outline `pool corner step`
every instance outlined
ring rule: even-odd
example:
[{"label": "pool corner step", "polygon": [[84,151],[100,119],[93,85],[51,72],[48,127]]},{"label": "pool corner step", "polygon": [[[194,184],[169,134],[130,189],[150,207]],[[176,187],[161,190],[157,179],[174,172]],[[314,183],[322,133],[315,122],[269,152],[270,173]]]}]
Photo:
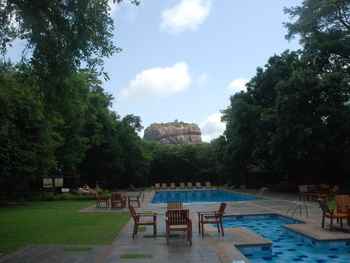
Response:
[{"label": "pool corner step", "polygon": [[244,256],[249,257],[267,257],[272,255],[272,248],[273,242],[270,240],[265,238],[246,227],[240,227],[238,228],[234,228],[228,231],[231,236],[233,237],[233,241],[232,245],[236,247]]}]

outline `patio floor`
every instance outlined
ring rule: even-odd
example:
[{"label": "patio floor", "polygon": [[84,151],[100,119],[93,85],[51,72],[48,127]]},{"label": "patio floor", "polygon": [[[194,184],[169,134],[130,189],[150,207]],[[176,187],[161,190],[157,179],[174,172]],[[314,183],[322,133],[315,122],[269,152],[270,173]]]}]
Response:
[{"label": "patio floor", "polygon": [[[225,236],[221,236],[214,227],[205,224],[205,234],[203,238],[198,232],[197,211],[218,210],[219,203],[199,203],[185,204],[184,206],[190,210],[193,226],[193,243],[191,247],[186,238],[186,233],[179,232],[170,238],[170,246],[166,246],[165,229],[165,218],[166,204],[150,204],[151,199],[154,192],[145,192],[143,197],[141,206],[138,210],[139,212],[150,211],[158,213],[157,222],[157,237],[153,238],[153,228],[148,226],[145,232],[140,232],[132,239],[133,223],[132,218],[110,246],[79,245],[79,248],[84,247],[91,248],[91,251],[76,251],[64,252],[61,248],[73,247],[77,246],[57,245],[28,245],[10,254],[0,258],[0,262],[75,262],[94,262],[101,263],[124,262],[155,262],[159,263],[168,262],[194,262],[225,262],[230,263],[242,260],[246,263],[251,262],[235,248],[235,244],[252,244],[264,242],[263,238],[247,229],[239,228],[225,229]],[[264,214],[269,213],[275,213],[285,215],[293,201],[299,201],[299,195],[295,193],[287,193],[271,192],[266,196],[267,200],[236,202],[227,202],[226,215]],[[300,210],[296,210],[293,217],[308,223],[300,225],[293,225],[295,230],[319,240],[350,239],[347,229],[337,229],[330,232],[327,219],[325,229],[321,228],[322,213],[315,201],[301,201],[306,204],[308,212],[307,218],[304,206],[300,215]],[[129,212],[128,208],[116,208],[112,210],[108,208],[97,208],[93,206],[80,212],[86,213],[112,213]],[[233,192],[257,196],[260,191],[256,189],[234,189]],[[131,258],[136,256],[140,258]]]}]

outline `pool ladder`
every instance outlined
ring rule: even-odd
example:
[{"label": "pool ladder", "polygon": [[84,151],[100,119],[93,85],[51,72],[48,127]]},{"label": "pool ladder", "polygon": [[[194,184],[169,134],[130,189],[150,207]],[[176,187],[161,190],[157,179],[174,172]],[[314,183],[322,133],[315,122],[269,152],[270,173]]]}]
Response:
[{"label": "pool ladder", "polygon": [[304,202],[294,201],[293,201],[285,215],[287,218],[289,211],[290,213],[290,211],[294,206],[294,210],[291,216],[292,219],[293,217],[295,212],[298,208],[299,207],[300,212],[300,216],[302,216],[302,206],[304,206],[306,214],[307,218],[308,217],[308,213],[307,206]]},{"label": "pool ladder", "polygon": [[263,194],[268,195],[269,193],[269,188],[265,187],[262,187],[259,192],[258,196],[261,198],[263,195]]}]

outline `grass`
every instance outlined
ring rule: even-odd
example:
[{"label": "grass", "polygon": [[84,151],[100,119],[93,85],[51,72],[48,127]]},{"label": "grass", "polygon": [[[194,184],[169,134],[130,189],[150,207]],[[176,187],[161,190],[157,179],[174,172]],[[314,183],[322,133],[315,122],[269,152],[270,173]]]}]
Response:
[{"label": "grass", "polygon": [[123,259],[141,259],[152,258],[154,257],[153,254],[124,254],[120,255],[120,258]]},{"label": "grass", "polygon": [[77,213],[81,210],[95,204],[95,201],[81,202],[69,202],[71,201],[57,202],[48,202],[28,203],[21,205],[13,205],[0,207],[0,256],[4,255],[28,244],[51,244],[74,245],[106,245],[110,244],[125,225],[130,218],[129,213]]},{"label": "grass", "polygon": [[88,248],[74,247],[66,247],[68,248],[64,248],[60,251],[67,252],[87,252],[92,251],[92,248]]}]

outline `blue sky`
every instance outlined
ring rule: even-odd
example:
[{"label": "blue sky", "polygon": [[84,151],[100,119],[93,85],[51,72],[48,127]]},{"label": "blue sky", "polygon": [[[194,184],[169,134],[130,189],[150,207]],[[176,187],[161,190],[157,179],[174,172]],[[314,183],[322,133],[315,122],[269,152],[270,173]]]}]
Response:
[{"label": "blue sky", "polygon": [[105,90],[113,94],[115,98],[113,109],[122,117],[128,114],[133,114],[141,117],[144,128],[153,123],[164,123],[176,120],[197,123],[201,127],[203,141],[209,141],[223,134],[226,125],[220,122],[220,110],[226,109],[230,105],[229,97],[243,89],[245,82],[255,76],[257,67],[263,67],[269,58],[275,54],[280,54],[287,49],[296,50],[300,47],[297,40],[289,42],[283,38],[288,33],[281,23],[289,21],[289,16],[283,13],[283,8],[300,5],[301,0],[196,0],[140,0],[140,6],[134,6],[125,0],[121,4],[112,6],[112,16],[115,22],[114,41],[115,45],[122,48],[122,52],[105,61],[105,70],[110,74],[110,81],[103,84]]},{"label": "blue sky", "polygon": [[300,5],[303,0],[151,0],[140,0],[140,6],[132,5],[128,0],[124,0],[121,4],[111,4],[111,14],[115,22],[114,44],[124,50],[105,60],[104,70],[109,74],[111,80],[103,83],[103,88],[114,96],[113,108],[121,117],[132,114],[140,117],[145,128],[154,123],[165,123],[177,120],[195,123],[201,128],[203,141],[209,141],[223,134],[226,125],[220,122],[220,110],[226,109],[230,103],[229,99],[231,95],[245,89],[244,83],[256,75],[256,67],[263,67],[269,58],[275,54],[280,54],[287,49],[296,50],[300,47],[297,40],[290,42],[284,39],[287,31],[281,23],[289,21],[289,16],[283,13],[283,8]]}]

